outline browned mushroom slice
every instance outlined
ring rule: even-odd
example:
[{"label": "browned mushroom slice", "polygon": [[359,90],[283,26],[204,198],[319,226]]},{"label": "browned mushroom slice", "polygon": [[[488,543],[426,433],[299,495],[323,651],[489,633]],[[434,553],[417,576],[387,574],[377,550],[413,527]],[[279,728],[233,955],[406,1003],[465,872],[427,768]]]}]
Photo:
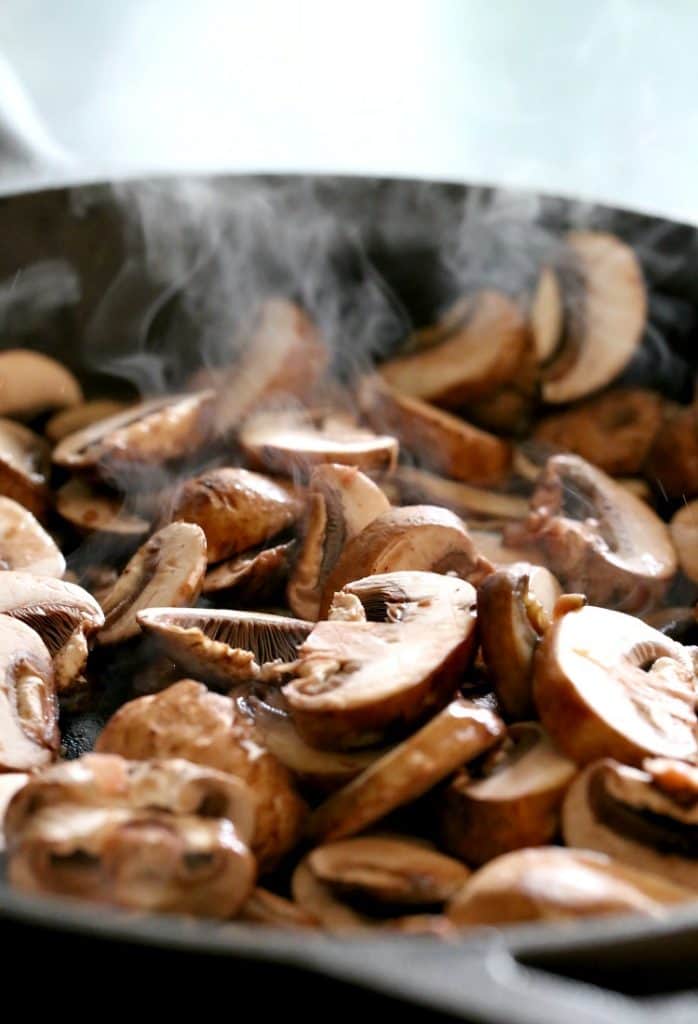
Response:
[{"label": "browned mushroom slice", "polygon": [[671,404],[665,407],[665,419],[647,459],[644,472],[648,479],[671,497],[685,499],[698,495],[698,398],[691,406],[685,407]]},{"label": "browned mushroom slice", "polygon": [[576,765],[557,751],[538,723],[526,722],[511,726],[506,743],[486,757],[474,777],[464,770],[458,773],[439,797],[440,834],[445,849],[471,864],[478,866],[504,853],[529,846],[539,846],[553,841],[558,833],[562,800],[577,770]]},{"label": "browned mushroom slice", "polygon": [[249,604],[253,602],[261,603],[277,594],[287,579],[297,545],[294,540],[271,547],[253,550],[237,556],[209,569],[203,583],[203,593],[220,595],[224,591],[231,602]]},{"label": "browned mushroom slice", "polygon": [[163,652],[186,672],[207,682],[228,688],[237,682],[254,678],[266,662],[293,661],[298,655],[298,648],[313,628],[310,622],[266,613],[209,609],[189,609],[154,607],[139,612],[137,617],[139,626],[155,639]]},{"label": "browned mushroom slice", "polygon": [[689,759],[698,754],[698,739],[696,713],[696,678],[689,650],[633,616],[596,607],[583,607],[565,612],[562,597],[560,610],[538,647],[534,661],[534,698],[542,722],[562,751],[581,765],[606,756],[637,766],[645,756],[662,756]]},{"label": "browned mushroom slice", "polygon": [[319,617],[324,586],[345,545],[371,522],[390,509],[390,503],[379,487],[355,467],[329,463],[313,470],[310,480],[304,539],[287,590],[289,605],[295,614],[307,619],[315,619]]},{"label": "browned mushroom slice", "polygon": [[9,773],[0,774],[0,853],[5,851],[4,823],[6,811],[9,804],[17,792],[22,789],[31,776],[29,774],[20,772],[13,772]]},{"label": "browned mushroom slice", "polygon": [[682,506],[672,518],[670,526],[671,535],[676,548],[681,568],[685,575],[694,582],[698,583],[698,499]]},{"label": "browned mushroom slice", "polygon": [[347,417],[337,414],[301,412],[275,412],[259,414],[248,419],[240,430],[240,443],[248,459],[254,466],[289,475],[307,477],[313,466],[324,463],[337,463],[354,466],[366,472],[378,472],[391,471],[397,462],[398,443],[394,437],[377,435],[365,428],[360,427]]},{"label": "browned mushroom slice", "polygon": [[315,916],[295,903],[261,887],[256,887],[236,916],[238,920],[278,928],[288,929],[303,928],[317,928],[320,923]]},{"label": "browned mushroom slice", "polygon": [[122,706],[109,721],[97,740],[96,749],[101,752],[117,753],[130,759],[141,760],[157,757],[183,757],[197,764],[206,765],[235,776],[247,784],[256,797],[256,817],[255,834],[251,845],[263,873],[271,869],[298,841],[306,808],[293,787],[289,773],[266,748],[262,737],[248,717],[241,713],[232,699],[209,691],[203,684],[190,680],[182,680],[158,694],[139,698]]},{"label": "browned mushroom slice", "polygon": [[550,846],[519,850],[498,857],[473,874],[447,908],[447,915],[456,926],[495,925],[536,920],[563,921],[589,916],[629,912],[660,916],[666,907],[695,899],[694,894],[657,876],[621,864],[599,853]]},{"label": "browned mushroom slice", "polygon": [[562,359],[551,366],[542,385],[542,394],[545,401],[551,403],[564,403],[589,395],[611,382],[625,368],[640,344],[647,318],[647,296],[641,267],[632,249],[613,235],[596,232],[573,231],[566,240],[581,278],[581,299],[570,307]]},{"label": "browned mushroom slice", "polygon": [[135,537],[141,536],[149,530],[149,522],[138,514],[125,510],[123,499],[113,492],[97,487],[86,481],[76,477],[59,488],[56,493],[56,509],[61,516],[79,530],[91,532],[96,531]]},{"label": "browned mushroom slice", "polygon": [[541,269],[531,301],[530,314],[531,331],[536,360],[541,365],[548,363],[555,354],[561,341],[565,324],[564,302],[559,278],[552,266],[544,265]]},{"label": "browned mushroom slice", "polygon": [[0,353],[0,415],[30,418],[47,409],[73,406],[82,401],[82,392],[76,379],[68,369],[47,355],[29,349],[9,349]]},{"label": "browned mushroom slice", "polygon": [[67,692],[77,684],[88,654],[88,640],[104,622],[102,610],[92,596],[79,586],[52,578],[36,576],[25,572],[4,571],[0,575],[0,613],[24,622],[38,633],[45,643],[53,659],[56,690],[60,693]]},{"label": "browned mushroom slice", "polygon": [[459,481],[448,480],[423,470],[401,465],[394,476],[403,500],[412,501],[425,501],[443,506],[470,521],[485,520],[489,525],[524,518],[528,511],[528,504],[525,498],[516,495],[477,488]]},{"label": "browned mushroom slice", "polygon": [[[495,572],[486,579],[478,591],[478,624],[484,661],[499,701],[505,713],[515,719],[524,717],[532,711],[533,656],[541,635],[546,629],[556,601],[560,594],[559,586],[548,570],[519,563]],[[530,581],[538,575],[540,600]]]},{"label": "browned mushroom slice", "polygon": [[206,540],[201,528],[193,524],[177,522],[163,528],[149,538],[133,556],[113,588],[103,601],[105,620],[96,640],[102,645],[122,642],[139,634],[138,611],[152,607],[169,606],[180,607],[194,602],[200,593],[206,569]]},{"label": "browned mushroom slice", "polygon": [[423,401],[402,395],[390,388],[377,376],[364,379],[360,391],[360,403],[372,428],[391,434],[398,438],[403,451],[409,452],[421,464],[449,477],[484,486],[496,485],[507,473],[511,460],[511,447],[509,443]]},{"label": "browned mushroom slice", "polygon": [[548,460],[531,500],[532,512],[526,525],[505,531],[506,542],[536,545],[544,555],[546,562],[567,590],[586,594],[590,602],[639,613],[661,598],[677,568],[676,555],[667,526],[647,504],[578,456],[558,455]]},{"label": "browned mushroom slice", "polygon": [[681,762],[664,759],[648,759],[641,770],[608,759],[591,763],[570,788],[563,807],[563,825],[565,841],[569,844],[605,853],[633,867],[647,871],[694,890],[698,889],[698,769]]},{"label": "browned mushroom slice", "polygon": [[313,838],[328,841],[350,836],[363,830],[395,809],[418,798],[459,767],[485,752],[500,740],[505,730],[503,722],[491,711],[459,698],[449,704],[427,724],[368,768],[348,785],[331,796],[312,813],[307,831]]},{"label": "browned mushroom slice", "polygon": [[454,573],[477,586],[493,567],[476,549],[462,521],[450,511],[436,506],[416,505],[394,509],[376,518],[347,544],[325,583],[320,615],[326,614],[335,593],[348,583],[362,577],[402,571],[429,571],[435,573]]},{"label": "browned mushroom slice", "polygon": [[184,483],[175,496],[167,518],[197,524],[206,536],[208,562],[215,563],[258,545],[290,526],[301,512],[299,502],[288,489],[268,477],[240,468],[221,467],[210,469]]},{"label": "browned mushroom slice", "polygon": [[154,810],[134,810],[122,807],[99,808],[59,803],[36,812],[16,837],[8,833],[9,877],[11,884],[28,893],[48,892],[140,910],[187,913],[216,918],[229,918],[243,905],[254,885],[255,867],[253,857],[229,820],[172,814]]},{"label": "browned mushroom slice", "polygon": [[43,528],[29,509],[10,498],[0,496],[0,569],[20,570],[39,575],[61,577],[65,570],[65,559],[52,538]]},{"label": "browned mushroom slice", "polygon": [[131,465],[161,463],[193,453],[213,435],[212,413],[214,394],[211,390],[187,395],[174,395],[147,400],[65,437],[56,445],[52,456],[54,463],[65,468],[106,472]]},{"label": "browned mushroom slice", "polygon": [[492,529],[482,529],[475,527],[469,529],[470,536],[476,548],[493,566],[498,567],[508,566],[518,562],[543,565],[543,558],[539,551],[532,547],[516,547],[505,544],[501,533]]},{"label": "browned mushroom slice", "polygon": [[474,654],[476,593],[471,584],[453,577],[421,572],[397,572],[364,578],[348,585],[337,596],[340,602],[347,597],[362,608],[366,621],[344,621],[336,619],[318,623],[300,648],[293,678],[282,689],[300,736],[319,748],[339,749],[371,745],[438,710],[451,698]]},{"label": "browned mushroom slice", "polygon": [[44,440],[26,427],[10,420],[0,419],[0,493],[15,500],[26,507],[39,519],[45,518],[49,503],[49,493],[47,483],[49,464],[49,448]]},{"label": "browned mushroom slice", "polygon": [[484,290],[467,306],[464,317],[437,347],[391,360],[381,367],[381,373],[390,386],[402,394],[435,402],[449,408],[458,407],[469,401],[491,393],[515,376],[528,342],[527,320],[518,305],[502,293]]},{"label": "browned mushroom slice", "polygon": [[97,399],[84,402],[56,413],[46,422],[45,431],[46,436],[54,445],[67,436],[102,420],[122,412],[127,408],[127,403],[108,399]]},{"label": "browned mushroom slice", "polygon": [[4,615],[0,615],[0,771],[29,771],[49,762],[56,756],[60,740],[58,729],[58,709],[55,693],[53,668],[49,652],[37,633],[27,626]]}]

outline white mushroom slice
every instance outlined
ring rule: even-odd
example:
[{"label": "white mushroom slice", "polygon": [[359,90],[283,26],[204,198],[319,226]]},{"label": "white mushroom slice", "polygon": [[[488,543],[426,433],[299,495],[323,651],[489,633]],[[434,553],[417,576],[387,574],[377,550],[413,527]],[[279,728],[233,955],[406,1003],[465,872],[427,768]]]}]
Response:
[{"label": "white mushroom slice", "polygon": [[215,467],[185,482],[175,495],[167,519],[193,523],[201,527],[206,537],[208,562],[215,563],[258,545],[291,526],[299,514],[301,507],[297,499],[289,490],[269,477],[240,468]]},{"label": "white mushroom slice", "polygon": [[139,635],[138,613],[145,608],[169,606],[178,607],[192,604],[200,594],[206,569],[206,541],[202,530],[197,525],[177,522],[165,527],[150,537],[133,556],[115,585],[103,601],[104,625],[96,638],[101,645],[118,643]]},{"label": "white mushroom slice", "polygon": [[302,620],[258,612],[206,609],[187,609],[154,607],[138,612],[138,625],[157,641],[159,648],[186,673],[215,685],[228,688],[237,682],[256,678],[263,664],[276,661],[293,661],[298,655],[298,649],[313,628],[313,624]]},{"label": "white mushroom slice", "polygon": [[403,501],[424,501],[442,506],[462,516],[469,521],[480,519],[495,523],[510,520],[517,520],[525,517],[528,511],[528,501],[521,496],[477,488],[459,481],[448,480],[423,470],[401,465],[396,472],[395,479]]},{"label": "white mushroom slice", "polygon": [[78,529],[87,532],[101,532],[134,537],[141,536],[149,530],[149,522],[138,514],[124,510],[124,501],[116,494],[105,489],[101,489],[77,477],[69,481],[56,491],[56,509],[60,515]]},{"label": "white mushroom slice", "polygon": [[9,349],[0,353],[0,415],[30,418],[47,409],[73,406],[82,401],[82,392],[74,375],[60,363],[44,354],[29,349]]},{"label": "white mushroom slice", "polygon": [[448,408],[457,408],[467,402],[488,395],[515,376],[528,343],[527,323],[522,311],[517,304],[502,293],[483,290],[467,307],[464,318],[448,332],[445,340],[433,348],[393,359],[382,366],[380,372],[389,385],[402,394],[435,402]]},{"label": "white mushroom slice", "polygon": [[38,635],[27,626],[4,615],[0,615],[0,771],[19,772],[30,771],[52,760],[56,755],[60,741],[58,729],[58,709],[55,693],[53,668],[48,650]]},{"label": "white mushroom slice", "polygon": [[256,887],[236,916],[236,920],[278,928],[288,929],[305,928],[317,928],[320,923],[316,917],[298,905],[262,887]]},{"label": "white mushroom slice", "polygon": [[294,613],[302,618],[315,620],[319,617],[325,583],[347,543],[375,519],[390,509],[389,501],[377,485],[355,467],[328,463],[313,470],[310,479],[304,539],[287,588],[288,602]]},{"label": "white mushroom slice", "polygon": [[446,509],[429,505],[416,505],[393,509],[376,518],[350,541],[346,545],[336,564],[326,579],[320,613],[324,618],[335,594],[349,582],[364,577],[400,571],[427,571],[439,574],[451,573],[468,580],[477,586],[492,569],[491,564],[476,549],[461,519]]},{"label": "white mushroom slice", "polygon": [[27,773],[16,772],[0,774],[0,853],[4,852],[5,848],[4,821],[7,808],[10,802],[16,793],[25,786],[30,777]]},{"label": "white mushroom slice", "polygon": [[667,907],[693,900],[694,894],[659,877],[621,864],[599,853],[550,846],[519,850],[498,857],[473,874],[447,908],[447,916],[457,926],[495,925],[540,920],[552,922],[566,921],[581,917],[632,912],[654,917],[662,915]]},{"label": "white mushroom slice", "polygon": [[566,241],[576,261],[582,282],[582,294],[579,308],[572,308],[568,323],[565,348],[573,353],[573,362],[563,366],[561,372],[543,381],[542,394],[545,401],[556,404],[572,401],[595,392],[616,378],[629,362],[640,344],[647,319],[647,296],[641,267],[632,249],[615,236],[598,232],[575,231],[568,234]]},{"label": "white mushroom slice", "polygon": [[418,399],[402,395],[388,387],[379,377],[375,376],[362,381],[359,399],[364,413],[373,429],[398,437],[402,451],[411,454],[420,464],[446,476],[485,487],[496,485],[506,476],[511,462],[511,445],[506,441],[478,428],[458,417]]},{"label": "white mushroom slice", "polygon": [[640,389],[614,389],[580,403],[569,409],[543,418],[535,428],[533,436],[539,443],[579,455],[600,469],[614,476],[633,475],[640,472],[662,423],[662,399],[657,393]]},{"label": "white mushroom slice", "polygon": [[282,690],[295,724],[304,740],[319,748],[344,749],[374,744],[390,733],[400,732],[442,707],[455,692],[474,654],[476,593],[471,584],[453,577],[421,572],[397,572],[368,577],[347,585],[343,592],[361,603],[368,621],[320,621],[298,650],[299,657],[290,680]]},{"label": "white mushroom slice", "polygon": [[45,519],[49,503],[49,493],[47,483],[49,463],[49,448],[45,441],[31,430],[21,424],[5,419],[0,419],[0,493],[17,501],[26,507],[39,519]]},{"label": "white mushroom slice", "polygon": [[209,691],[203,684],[190,680],[182,680],[158,694],[139,698],[123,705],[107,723],[96,743],[96,751],[116,753],[133,760],[168,757],[183,757],[197,764],[209,766],[237,777],[247,784],[256,798],[256,816],[255,833],[251,844],[262,873],[271,870],[298,841],[306,808],[293,786],[289,773],[267,749],[261,735],[232,699]]},{"label": "white mushroom slice", "polygon": [[662,596],[677,568],[677,560],[668,527],[647,504],[578,456],[558,455],[548,460],[531,500],[532,512],[524,528],[510,528],[505,535],[508,542],[536,545],[543,554],[549,567],[568,591],[585,593],[591,603],[637,612],[645,610]]},{"label": "white mushroom slice", "polygon": [[420,797],[457,768],[479,756],[498,742],[505,731],[504,723],[491,711],[459,698],[449,704],[422,728],[374,763],[348,785],[331,796],[312,813],[307,830],[313,838],[328,841],[350,836],[363,830],[395,809]]},{"label": "white mushroom slice", "polygon": [[39,575],[61,577],[65,570],[65,559],[52,538],[27,508],[10,498],[0,496],[0,570],[20,570]]},{"label": "white mushroom slice", "polygon": [[689,650],[633,616],[596,607],[583,607],[566,611],[561,598],[555,620],[539,644],[534,661],[534,698],[542,723],[561,750],[581,765],[606,756],[637,766],[647,755],[689,759],[698,755],[698,741],[696,713],[696,678]]},{"label": "white mushroom slice", "polygon": [[630,866],[652,873],[693,890],[698,890],[698,769],[685,763],[661,759],[647,759],[642,770],[608,759],[591,763],[568,791],[563,808],[563,830],[566,843],[605,853]]},{"label": "white mushroom slice", "polygon": [[46,422],[45,431],[46,436],[54,445],[65,437],[102,420],[122,412],[128,407],[128,403],[107,399],[97,399],[84,402],[56,413]]},{"label": "white mushroom slice", "polygon": [[52,458],[55,464],[70,469],[98,471],[107,474],[129,466],[157,464],[168,461],[193,453],[213,436],[212,412],[214,392],[209,390],[192,394],[161,397],[142,402],[63,438],[53,450]]},{"label": "white mushroom slice", "polygon": [[260,413],[248,419],[240,430],[240,444],[248,459],[254,466],[289,475],[307,477],[313,466],[324,463],[338,463],[357,467],[366,472],[390,472],[395,468],[398,452],[398,442],[394,437],[379,435],[357,425],[347,417],[335,414],[289,412]]},{"label": "white mushroom slice", "polygon": [[685,575],[694,582],[698,583],[698,499],[684,505],[676,512],[671,521],[670,526],[671,535],[677,551],[680,566]]},{"label": "white mushroom slice", "polygon": [[17,835],[7,834],[10,884],[28,893],[52,893],[139,910],[183,913],[226,919],[242,906],[255,885],[255,860],[229,820],[119,807],[100,808],[58,803],[36,812]]},{"label": "white mushroom slice", "polygon": [[541,365],[546,365],[554,355],[562,339],[565,321],[563,296],[558,276],[552,266],[544,265],[541,269],[531,301],[530,312],[530,322],[536,361]]},{"label": "white mushroom slice", "polygon": [[21,621],[37,632],[45,643],[53,660],[56,688],[59,694],[69,691],[80,682],[79,675],[87,659],[88,641],[104,622],[103,612],[93,597],[79,586],[50,577],[38,576],[25,572],[3,571],[0,575],[0,613]]},{"label": "white mushroom slice", "polygon": [[665,419],[646,462],[644,469],[644,475],[664,493],[671,497],[684,500],[698,495],[698,397],[691,406],[683,406],[665,403]]},{"label": "white mushroom slice", "polygon": [[243,602],[248,605],[253,602],[261,603],[277,594],[287,579],[297,546],[294,540],[273,546],[246,552],[209,569],[204,580],[203,591],[204,595],[226,593],[227,599],[236,604]]},{"label": "white mushroom slice", "polygon": [[511,725],[506,743],[485,757],[474,777],[465,770],[458,773],[439,797],[440,836],[445,849],[469,863],[478,866],[504,853],[520,848],[543,845],[554,841],[559,829],[561,805],[566,791],[577,772],[577,765],[557,751],[542,728],[535,721]]}]

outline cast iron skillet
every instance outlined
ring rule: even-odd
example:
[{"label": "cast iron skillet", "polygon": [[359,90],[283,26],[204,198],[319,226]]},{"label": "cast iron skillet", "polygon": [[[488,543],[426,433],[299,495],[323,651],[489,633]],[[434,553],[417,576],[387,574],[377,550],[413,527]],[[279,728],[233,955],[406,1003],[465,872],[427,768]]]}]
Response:
[{"label": "cast iron skillet", "polygon": [[[692,228],[622,211],[584,207],[566,200],[503,197],[488,190],[408,182],[338,179],[219,179],[213,182],[155,182],[24,195],[0,200],[0,315],[3,345],[30,345],[59,356],[79,373],[88,392],[173,389],[201,362],[223,362],[233,327],[260,294],[282,290],[301,299],[318,318],[333,344],[338,375],[390,351],[404,334],[405,322],[428,323],[466,281],[519,290],[526,283],[553,233],[577,224],[613,230],[637,247],[651,289],[650,326],[642,354],[625,375],[625,381],[652,385],[677,400],[688,400],[697,373],[698,233]],[[573,1012],[577,1024],[635,1024],[659,1015],[662,1021],[689,1020],[697,1008],[693,965],[698,961],[698,907],[687,907],[658,922],[636,917],[608,918],[571,925],[479,929],[453,944],[407,936],[347,939],[169,917],[133,915],[61,900],[23,896],[0,882],[0,935],[19,957],[42,962],[42,977],[66,981],[66,963],[109,962],[134,978],[146,969],[172,992],[179,970],[205,969],[209,978],[258,987],[265,1006],[273,993],[314,993],[302,1006],[306,1019],[326,1018],[329,998],[347,1012],[403,1012],[408,1005],[457,1019],[555,1024]],[[102,680],[92,707],[62,720],[66,756],[88,750],[106,717],[130,695],[128,672]],[[41,282],[41,302],[32,292],[32,275]]]}]

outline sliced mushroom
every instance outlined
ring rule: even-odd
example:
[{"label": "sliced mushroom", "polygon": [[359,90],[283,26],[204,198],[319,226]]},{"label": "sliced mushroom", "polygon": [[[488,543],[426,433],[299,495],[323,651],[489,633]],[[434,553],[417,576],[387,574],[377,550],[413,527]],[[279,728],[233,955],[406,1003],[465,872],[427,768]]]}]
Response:
[{"label": "sliced mushroom", "polygon": [[534,548],[516,547],[505,544],[500,532],[489,529],[480,529],[476,527],[469,529],[470,536],[477,550],[495,567],[509,566],[517,562],[543,565],[543,556]]},{"label": "sliced mushroom", "polygon": [[421,572],[398,572],[368,577],[346,585],[340,597],[348,597],[362,607],[367,621],[330,620],[318,623],[300,648],[292,679],[282,688],[288,707],[301,736],[314,746],[332,749],[346,749],[374,744],[388,735],[399,733],[444,705],[451,698],[474,654],[476,593],[471,584],[453,577]]},{"label": "sliced mushroom", "polygon": [[79,586],[53,578],[22,572],[5,571],[0,574],[0,613],[21,621],[37,632],[45,643],[53,660],[56,690],[61,694],[68,692],[80,683],[79,675],[86,661],[88,653],[88,641],[104,622],[102,610],[92,596]]},{"label": "sliced mushroom", "polygon": [[65,559],[52,538],[43,528],[29,509],[10,498],[0,496],[0,570],[20,570],[37,575],[61,577],[65,570]]},{"label": "sliced mushroom", "polygon": [[287,929],[304,928],[317,928],[320,923],[316,917],[298,905],[262,887],[256,887],[236,916],[238,920],[271,927]]},{"label": "sliced mushroom", "polygon": [[30,777],[28,773],[15,772],[0,775],[0,853],[4,852],[5,848],[4,821],[7,808],[12,799],[17,792],[22,789]]},{"label": "sliced mushroom", "polygon": [[82,391],[74,375],[60,363],[48,356],[30,349],[9,349],[0,353],[0,416],[17,416],[29,419],[47,409],[73,406],[82,401]]},{"label": "sliced mushroom", "polygon": [[552,266],[545,265],[541,268],[531,302],[530,313],[530,322],[536,361],[541,365],[548,363],[555,354],[561,341],[565,324],[564,300],[559,278]]},{"label": "sliced mushroom", "polygon": [[126,403],[109,399],[97,399],[83,402],[56,413],[46,422],[45,431],[46,436],[54,445],[65,437],[102,420],[120,413],[128,407]]},{"label": "sliced mushroom", "polygon": [[671,405],[665,406],[665,419],[646,462],[644,471],[649,480],[667,495],[684,500],[698,495],[698,398],[689,407]]},{"label": "sliced mushroom", "polygon": [[240,443],[250,463],[254,466],[289,475],[307,477],[313,466],[324,463],[338,463],[357,467],[366,472],[389,472],[395,467],[398,453],[398,443],[394,437],[379,435],[357,425],[347,417],[336,414],[301,412],[260,413],[247,420],[240,431]]},{"label": "sliced mushroom", "polygon": [[615,389],[580,403],[572,408],[545,418],[537,425],[533,436],[539,442],[579,455],[612,476],[632,475],[640,472],[660,428],[662,420],[662,401],[659,395],[650,391],[638,389]]},{"label": "sliced mushroom", "polygon": [[75,470],[90,470],[108,476],[130,466],[159,464],[193,453],[213,436],[213,412],[214,392],[209,390],[187,395],[174,395],[147,400],[65,437],[54,448],[52,458],[56,465]]},{"label": "sliced mushroom", "polygon": [[665,907],[690,901],[694,894],[659,877],[618,863],[599,853],[550,846],[519,850],[498,857],[473,874],[447,908],[447,916],[457,926],[496,925],[538,920],[553,922],[572,920],[579,917],[633,912],[655,917],[663,913]]},{"label": "sliced mushroom", "polygon": [[[560,809],[565,793],[577,772],[576,764],[557,751],[542,728],[535,721],[511,725],[506,743],[486,757],[474,777],[464,770],[459,771],[441,795],[438,802],[441,839],[445,850],[476,866],[512,850],[543,845],[556,839],[560,822]],[[587,846],[572,841],[570,845]]]},{"label": "sliced mushroom", "polygon": [[630,361],[641,342],[647,317],[647,295],[641,267],[632,249],[615,236],[599,232],[575,231],[567,235],[566,242],[576,263],[582,285],[580,300],[571,307],[567,322],[562,362],[551,366],[542,385],[542,395],[546,402],[558,404],[575,400],[599,390],[617,377]]},{"label": "sliced mushroom", "polygon": [[586,594],[591,603],[610,606],[627,611],[643,612],[662,596],[677,568],[676,556],[668,528],[648,505],[578,456],[558,455],[548,460],[531,500],[532,512],[524,528],[514,527],[504,532],[507,543],[535,545],[544,554],[547,564],[567,590]]},{"label": "sliced mushroom", "polygon": [[206,595],[216,594],[218,599],[223,591],[228,600],[238,605],[264,602],[278,593],[287,579],[297,546],[293,540],[267,548],[257,549],[243,553],[208,570],[204,580],[202,592]]},{"label": "sliced mushroom", "polygon": [[333,569],[326,579],[320,613],[321,617],[325,615],[335,594],[348,583],[362,577],[411,570],[455,574],[477,585],[492,570],[492,566],[476,549],[462,521],[450,511],[436,506],[416,505],[393,509],[376,518],[347,544]]},{"label": "sliced mushroom", "polygon": [[268,662],[296,660],[299,647],[308,636],[314,625],[306,621],[266,613],[224,610],[153,607],[138,612],[138,625],[157,641],[158,647],[184,671],[199,679],[227,688],[242,680],[251,680],[259,674],[261,666]]},{"label": "sliced mushroom", "polygon": [[693,890],[698,889],[698,769],[682,762],[659,758],[645,760],[642,770],[608,759],[590,764],[570,788],[563,807],[563,825],[565,841],[569,844],[599,851],[633,867],[652,873]]},{"label": "sliced mushroom", "polygon": [[423,401],[402,395],[390,388],[376,376],[364,380],[360,389],[361,406],[372,428],[391,434],[398,438],[402,450],[411,454],[419,463],[448,477],[484,486],[496,485],[506,476],[511,460],[511,447],[509,443]]},{"label": "sliced mushroom", "polygon": [[381,373],[390,386],[402,394],[435,402],[448,408],[457,408],[465,403],[491,393],[515,376],[528,342],[526,319],[518,305],[501,292],[483,291],[464,309],[464,316],[440,344],[427,350],[393,359],[381,367]]},{"label": "sliced mushroom", "polygon": [[423,470],[401,465],[394,476],[403,501],[424,501],[447,508],[469,521],[483,520],[490,524],[496,524],[510,520],[516,520],[526,516],[528,509],[527,500],[521,496],[477,488],[459,481],[448,480]]},{"label": "sliced mushroom", "polygon": [[345,787],[332,795],[312,813],[308,826],[308,834],[317,840],[331,841],[358,833],[397,808],[418,798],[455,770],[488,750],[502,738],[505,730],[503,722],[490,710],[459,698],[449,704],[422,728],[373,764]]},{"label": "sliced mushroom", "polygon": [[30,771],[52,760],[56,755],[60,741],[58,729],[58,710],[55,692],[53,668],[49,652],[38,634],[27,626],[4,615],[0,615],[0,771],[19,772]]},{"label": "sliced mushroom", "polygon": [[[533,656],[540,637],[547,627],[556,601],[561,592],[559,585],[548,569],[516,563],[507,568],[496,571],[485,580],[478,591],[478,624],[484,660],[498,699],[504,712],[513,719],[521,719],[532,712]],[[537,576],[538,592],[534,589]]]},{"label": "sliced mushroom", "polygon": [[45,519],[49,504],[49,492],[47,484],[49,461],[49,448],[44,440],[26,427],[10,420],[0,419],[0,493],[18,502],[26,507],[39,519]]},{"label": "sliced mushroom", "polygon": [[206,917],[229,918],[243,905],[254,886],[255,867],[253,857],[228,820],[118,807],[87,807],[71,804],[56,804],[35,812],[17,836],[8,833],[9,879],[14,886],[29,893],[53,893],[140,910],[188,913]]},{"label": "sliced mushroom", "polygon": [[61,516],[79,530],[89,532],[101,532],[134,537],[143,536],[149,529],[149,522],[141,516],[125,509],[123,499],[116,494],[104,488],[100,488],[76,476],[56,491],[56,509]]},{"label": "sliced mushroom", "polygon": [[670,526],[671,535],[678,555],[680,567],[685,575],[694,582],[698,583],[698,499],[684,505],[676,512],[671,521]]},{"label": "sliced mushroom", "polygon": [[182,680],[158,694],[139,698],[122,706],[107,723],[96,743],[96,751],[116,753],[133,760],[166,757],[183,757],[197,764],[209,766],[237,777],[247,784],[256,798],[256,824],[252,846],[262,873],[271,870],[298,840],[306,808],[293,787],[289,773],[265,747],[263,739],[250,720],[238,710],[233,699],[208,691],[203,684],[190,680]]},{"label": "sliced mushroom", "polygon": [[555,620],[538,647],[534,660],[534,698],[542,723],[561,750],[581,765],[601,757],[614,757],[627,764],[639,765],[645,756],[660,756],[689,759],[698,755],[698,738],[696,714],[696,678],[689,650],[632,616],[596,607],[580,607],[566,611],[571,603],[564,597],[558,604]]},{"label": "sliced mushroom", "polygon": [[215,467],[185,482],[175,495],[168,519],[198,524],[206,536],[208,562],[215,563],[258,545],[289,527],[300,513],[300,504],[287,487],[280,485],[270,478],[241,468]]},{"label": "sliced mushroom", "polygon": [[200,593],[206,569],[206,541],[202,529],[194,524],[175,522],[158,531],[134,554],[113,588],[103,601],[104,625],[98,635],[98,642],[103,645],[119,643],[138,635],[140,631],[137,615],[141,610],[152,607],[169,606],[180,607],[194,602]]},{"label": "sliced mushroom", "polygon": [[316,620],[320,614],[324,586],[344,547],[372,521],[390,509],[390,503],[378,486],[355,467],[329,463],[313,470],[310,479],[304,539],[287,590],[289,605],[295,614],[306,619]]}]

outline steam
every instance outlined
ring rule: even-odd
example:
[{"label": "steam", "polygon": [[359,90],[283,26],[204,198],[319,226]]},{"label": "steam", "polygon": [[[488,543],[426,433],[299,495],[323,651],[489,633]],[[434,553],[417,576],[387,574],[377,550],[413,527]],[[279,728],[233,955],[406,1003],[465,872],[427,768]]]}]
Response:
[{"label": "steam", "polygon": [[43,260],[18,269],[10,278],[0,282],[0,331],[4,337],[28,333],[41,325],[48,315],[63,307],[73,305],[79,300],[81,292],[79,276],[76,270],[62,260]]}]

